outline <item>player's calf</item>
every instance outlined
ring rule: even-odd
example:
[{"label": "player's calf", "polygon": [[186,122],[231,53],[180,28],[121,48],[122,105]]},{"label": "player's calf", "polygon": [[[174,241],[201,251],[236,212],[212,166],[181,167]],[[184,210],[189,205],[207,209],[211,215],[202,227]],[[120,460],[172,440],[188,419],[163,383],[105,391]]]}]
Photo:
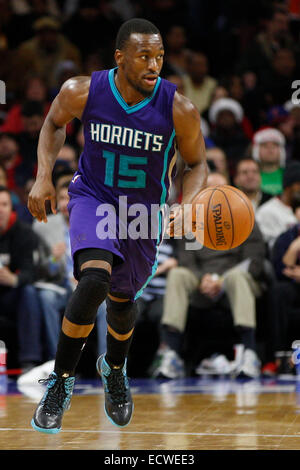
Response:
[{"label": "player's calf", "polygon": [[107,298],[107,351],[106,356],[100,356],[97,362],[97,369],[102,379],[105,393],[105,412],[113,424],[120,426],[124,426],[129,423],[132,415],[133,405],[129,384],[126,371],[127,358],[129,349],[132,339],[137,313],[137,307],[135,302],[128,301],[124,302],[118,302]]},{"label": "player's calf", "polygon": [[[66,309],[62,330],[59,339],[55,361],[54,371],[47,380],[47,389],[35,412],[31,423],[34,429],[47,433],[56,433],[60,431],[64,411],[69,408],[75,380],[75,370],[88,337],[78,337],[74,332],[80,332],[85,328],[90,331],[94,324],[99,306],[106,297],[109,287],[110,275],[105,269],[92,268],[88,268],[81,272],[80,279],[75,291],[73,293]],[[68,331],[64,331],[64,325],[68,325]]]}]

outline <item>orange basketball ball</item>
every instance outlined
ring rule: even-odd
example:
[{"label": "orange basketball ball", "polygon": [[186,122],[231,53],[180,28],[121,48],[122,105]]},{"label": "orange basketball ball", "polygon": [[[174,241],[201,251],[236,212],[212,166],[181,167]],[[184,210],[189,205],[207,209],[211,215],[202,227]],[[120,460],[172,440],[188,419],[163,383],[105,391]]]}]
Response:
[{"label": "orange basketball ball", "polygon": [[243,243],[248,238],[252,231],[254,226],[255,217],[252,204],[248,197],[241,190],[229,185],[219,185],[205,188],[193,199],[193,211],[192,215],[193,219],[194,234],[197,240],[207,247],[216,250],[226,250],[237,247]]}]

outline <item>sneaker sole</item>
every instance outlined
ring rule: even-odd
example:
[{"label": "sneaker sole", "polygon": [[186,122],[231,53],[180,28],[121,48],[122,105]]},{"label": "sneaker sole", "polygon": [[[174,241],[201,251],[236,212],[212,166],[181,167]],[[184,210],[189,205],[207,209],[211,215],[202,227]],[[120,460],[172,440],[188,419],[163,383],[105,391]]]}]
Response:
[{"label": "sneaker sole", "polygon": [[[115,426],[119,428],[123,428],[129,425],[131,421],[134,409],[134,405],[133,403],[132,410],[132,414],[130,418],[129,422],[123,425],[120,425],[114,422],[110,416],[108,415],[104,402],[104,411],[106,416],[111,423]],[[97,371],[100,376],[102,380],[102,384],[104,382],[102,378],[102,375],[100,365],[100,359],[103,357],[101,356],[97,359],[96,363],[96,367]]]},{"label": "sneaker sole", "polygon": [[38,427],[35,423],[33,418],[31,421],[31,426],[32,426],[34,430],[44,433],[49,434],[56,434],[60,432],[61,430],[61,428],[52,428],[50,429]]}]

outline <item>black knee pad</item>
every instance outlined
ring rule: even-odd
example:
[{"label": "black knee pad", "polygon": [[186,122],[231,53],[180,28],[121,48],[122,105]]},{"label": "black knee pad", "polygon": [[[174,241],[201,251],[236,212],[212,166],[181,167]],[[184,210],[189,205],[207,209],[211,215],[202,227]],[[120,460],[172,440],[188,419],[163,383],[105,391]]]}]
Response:
[{"label": "black knee pad", "polygon": [[138,312],[136,302],[127,301],[123,302],[113,301],[108,297],[106,301],[107,309],[107,323],[116,333],[121,334],[126,334],[130,332],[134,328]]},{"label": "black knee pad", "polygon": [[106,299],[109,289],[110,279],[110,275],[107,270],[100,268],[87,268],[81,271],[79,281],[77,286],[71,297],[65,312],[65,317],[71,322],[80,325],[86,325],[93,324],[96,318],[99,305]]}]

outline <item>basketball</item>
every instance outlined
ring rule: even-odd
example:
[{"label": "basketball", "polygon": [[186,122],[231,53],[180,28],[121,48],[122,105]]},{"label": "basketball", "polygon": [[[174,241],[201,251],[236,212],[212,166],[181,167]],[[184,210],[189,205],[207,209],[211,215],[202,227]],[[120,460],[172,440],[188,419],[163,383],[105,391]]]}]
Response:
[{"label": "basketball", "polygon": [[206,247],[215,250],[228,250],[240,246],[249,236],[253,229],[255,218],[252,204],[248,197],[240,190],[229,185],[221,185],[208,187],[201,191],[193,200],[193,225],[195,229],[194,233],[197,240],[201,242]]}]

